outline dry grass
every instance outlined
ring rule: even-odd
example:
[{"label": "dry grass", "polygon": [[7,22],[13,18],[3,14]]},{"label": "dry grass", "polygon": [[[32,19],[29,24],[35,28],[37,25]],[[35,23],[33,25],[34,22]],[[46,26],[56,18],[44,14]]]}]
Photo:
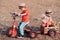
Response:
[{"label": "dry grass", "polygon": [[[11,26],[12,24],[12,18],[10,14],[8,13],[13,12],[20,12],[20,9],[19,11],[18,7],[21,2],[25,2],[26,3],[30,13],[30,26],[37,26],[35,27],[40,26],[40,20],[35,20],[41,18],[41,15],[47,10],[45,9],[51,8],[53,10],[54,14],[53,15],[53,19],[58,22],[60,21],[60,0],[0,0],[0,24],[5,25],[7,26]],[[28,38],[19,39],[17,38],[11,38],[7,37],[4,35],[0,35],[0,40],[60,40],[60,34],[57,34],[59,35],[55,38],[52,38],[48,36],[42,35],[38,35],[37,38],[32,39]],[[17,18],[17,21],[20,21],[21,18]],[[1,27],[3,26],[0,25],[0,26]]]}]

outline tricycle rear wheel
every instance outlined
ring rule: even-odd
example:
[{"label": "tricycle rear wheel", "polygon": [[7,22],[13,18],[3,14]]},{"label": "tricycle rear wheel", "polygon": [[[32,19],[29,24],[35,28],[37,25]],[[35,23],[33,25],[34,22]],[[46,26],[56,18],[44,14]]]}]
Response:
[{"label": "tricycle rear wheel", "polygon": [[55,29],[51,29],[48,31],[48,35],[52,37],[56,36],[56,30]]},{"label": "tricycle rear wheel", "polygon": [[31,32],[30,35],[31,38],[35,38],[37,35],[35,32]]}]

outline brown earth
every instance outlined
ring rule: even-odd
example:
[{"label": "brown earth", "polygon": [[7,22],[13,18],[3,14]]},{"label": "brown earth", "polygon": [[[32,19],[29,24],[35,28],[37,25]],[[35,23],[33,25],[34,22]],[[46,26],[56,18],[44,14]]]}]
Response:
[{"label": "brown earth", "polygon": [[[53,13],[53,18],[56,22],[60,22],[59,19],[60,21],[60,0],[0,0],[0,24],[5,25],[7,25],[3,27],[10,26],[11,26],[13,21],[12,16],[11,18],[10,12],[18,12],[19,14],[20,10],[19,11],[18,6],[21,5],[19,4],[23,2],[26,3],[27,8],[29,9],[30,15],[30,26],[34,26],[39,27],[40,25],[40,20],[37,19],[40,19],[42,14],[44,14],[44,12],[48,9],[52,9],[54,14]],[[13,38],[9,38],[3,35],[0,35],[0,40],[60,40],[60,33],[56,38],[52,38],[44,35],[39,35],[37,38],[33,39],[27,38],[19,39]],[[17,22],[19,22],[21,18],[17,17]],[[0,27],[2,27],[1,25]]]}]

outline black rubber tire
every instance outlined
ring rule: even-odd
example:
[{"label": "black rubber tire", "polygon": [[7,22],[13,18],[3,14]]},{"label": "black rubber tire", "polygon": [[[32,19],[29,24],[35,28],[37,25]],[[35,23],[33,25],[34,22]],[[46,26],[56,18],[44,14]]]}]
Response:
[{"label": "black rubber tire", "polygon": [[30,38],[36,38],[37,35],[36,32],[30,32]]},{"label": "black rubber tire", "polygon": [[11,27],[7,29],[6,32],[6,36],[10,37],[11,35],[8,34],[10,29],[11,29]]},{"label": "black rubber tire", "polygon": [[[11,37],[11,34],[10,36],[9,31],[13,28],[11,27],[7,29],[6,34],[8,37]],[[17,32],[16,36],[13,36],[16,38],[18,34],[17,28],[15,28],[16,32]]]},{"label": "black rubber tire", "polygon": [[52,37],[56,36],[56,30],[55,29],[51,29],[48,31],[48,35]]}]

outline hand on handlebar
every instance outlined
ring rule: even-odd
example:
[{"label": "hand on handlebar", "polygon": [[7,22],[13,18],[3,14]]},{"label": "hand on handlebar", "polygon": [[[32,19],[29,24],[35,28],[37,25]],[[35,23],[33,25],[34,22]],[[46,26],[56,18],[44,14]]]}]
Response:
[{"label": "hand on handlebar", "polygon": [[17,16],[21,16],[21,14],[16,12],[15,11],[16,16],[19,15]]}]

